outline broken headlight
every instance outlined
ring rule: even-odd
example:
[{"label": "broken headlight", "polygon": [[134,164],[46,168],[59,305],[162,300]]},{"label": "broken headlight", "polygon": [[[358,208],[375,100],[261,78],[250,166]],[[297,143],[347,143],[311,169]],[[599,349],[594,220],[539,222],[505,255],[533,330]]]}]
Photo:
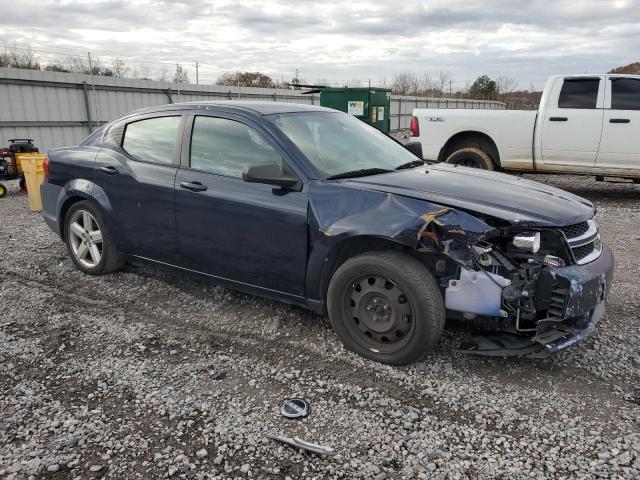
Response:
[{"label": "broken headlight", "polygon": [[512,242],[514,246],[520,249],[535,253],[539,251],[541,244],[541,236],[540,232],[526,232],[514,236]]}]

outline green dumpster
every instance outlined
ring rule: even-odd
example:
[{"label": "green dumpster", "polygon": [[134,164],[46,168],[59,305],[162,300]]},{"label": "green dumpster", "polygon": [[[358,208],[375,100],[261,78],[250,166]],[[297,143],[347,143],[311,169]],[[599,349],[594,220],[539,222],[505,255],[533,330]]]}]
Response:
[{"label": "green dumpster", "polygon": [[391,90],[376,88],[324,87],[320,89],[320,105],[324,107],[332,108],[355,116],[370,125],[385,133],[389,133],[390,129],[390,104]]}]

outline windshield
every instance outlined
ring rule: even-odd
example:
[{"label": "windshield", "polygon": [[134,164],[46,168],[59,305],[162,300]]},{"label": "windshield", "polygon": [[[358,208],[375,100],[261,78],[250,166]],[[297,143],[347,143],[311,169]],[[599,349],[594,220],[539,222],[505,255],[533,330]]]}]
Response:
[{"label": "windshield", "polygon": [[350,172],[368,171],[372,174],[391,171],[410,162],[419,161],[417,157],[381,132],[352,116],[338,112],[314,112],[312,113],[293,113],[273,115],[269,117],[309,160],[321,177],[333,177]]}]

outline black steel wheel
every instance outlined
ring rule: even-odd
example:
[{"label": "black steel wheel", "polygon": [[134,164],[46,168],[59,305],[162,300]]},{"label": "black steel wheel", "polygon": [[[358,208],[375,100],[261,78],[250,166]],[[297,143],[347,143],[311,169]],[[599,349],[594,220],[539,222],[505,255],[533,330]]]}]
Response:
[{"label": "black steel wheel", "polygon": [[413,257],[394,251],[383,251],[359,255],[347,261],[336,271],[331,280],[327,297],[329,314],[333,328],[348,348],[363,356],[380,362],[394,364],[405,364],[421,359],[437,341],[444,327],[444,307],[440,290],[430,272]]},{"label": "black steel wheel", "polygon": [[402,348],[410,338],[415,322],[412,321],[414,317],[414,309],[406,295],[399,286],[390,279],[382,275],[374,274],[357,276],[341,297],[345,316],[351,316],[352,320],[347,322],[347,328],[352,336],[360,337],[360,341],[372,348],[390,353]]}]

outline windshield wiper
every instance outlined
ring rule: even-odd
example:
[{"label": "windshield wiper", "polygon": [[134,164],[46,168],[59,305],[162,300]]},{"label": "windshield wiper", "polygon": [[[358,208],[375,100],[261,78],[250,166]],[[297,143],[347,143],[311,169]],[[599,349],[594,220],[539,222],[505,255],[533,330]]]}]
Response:
[{"label": "windshield wiper", "polygon": [[407,162],[395,168],[395,170],[399,170],[417,167],[420,166],[425,165],[426,162],[423,160],[414,160]]},{"label": "windshield wiper", "polygon": [[391,170],[380,168],[368,168],[366,169],[361,169],[350,171],[345,172],[327,177],[326,179],[329,180],[339,179],[346,178],[352,178],[373,175],[394,172]]}]

